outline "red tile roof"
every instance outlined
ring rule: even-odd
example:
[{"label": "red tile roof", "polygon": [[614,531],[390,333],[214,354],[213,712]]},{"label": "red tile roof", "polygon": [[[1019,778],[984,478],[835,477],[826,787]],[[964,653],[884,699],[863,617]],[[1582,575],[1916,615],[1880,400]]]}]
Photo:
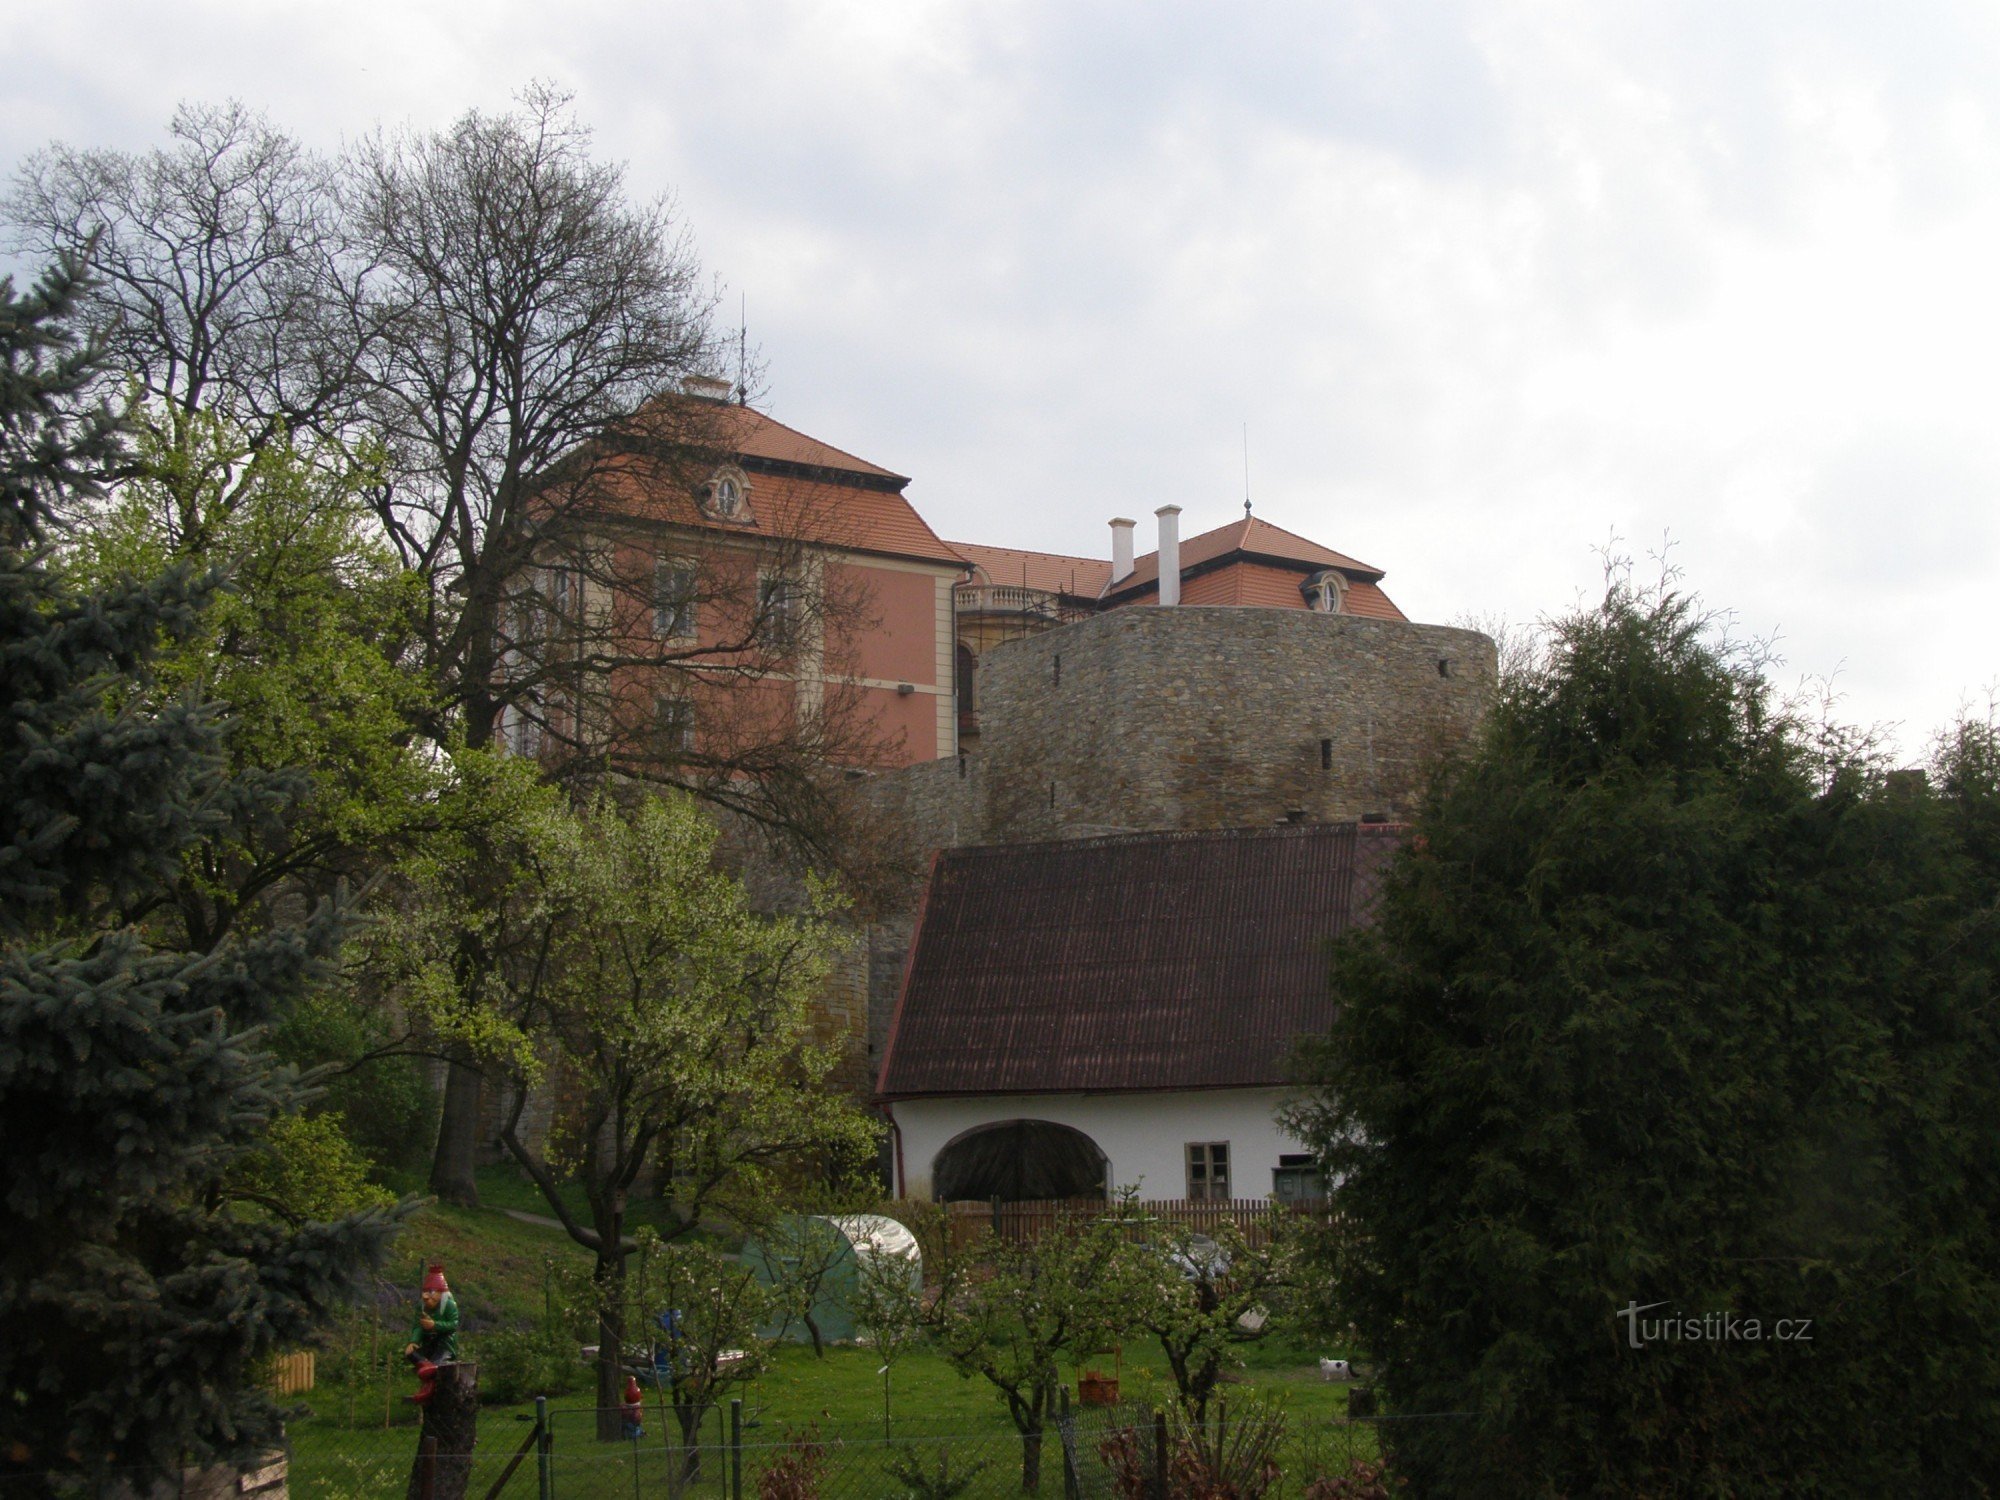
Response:
[{"label": "red tile roof", "polygon": [[[1380,580],[1383,571],[1252,516],[1181,541],[1180,558],[1183,571],[1235,551],[1307,565],[1313,568],[1332,567],[1371,581]],[[1116,585],[1116,593],[1157,585],[1158,555],[1156,551],[1135,559],[1134,571]]]},{"label": "red tile roof", "polygon": [[[1232,559],[1183,581],[1182,605],[1224,605],[1272,608],[1308,608],[1299,584],[1311,574],[1298,568],[1284,568],[1247,559]],[[1407,618],[1375,583],[1350,580],[1341,602],[1342,613],[1381,619],[1402,620]],[[1127,602],[1148,602],[1155,592],[1150,588],[1144,596]]]},{"label": "red tile roof", "polygon": [[806,540],[844,549],[963,566],[964,560],[936,535],[901,493],[908,479],[798,432],[752,408],[705,402],[696,415],[703,444],[714,452],[714,463],[734,459],[748,472],[750,521],[721,521],[702,512],[683,469],[670,478],[668,469],[649,470],[639,458],[607,463],[598,481],[612,507],[628,516],[718,532]]},{"label": "red tile roof", "polygon": [[983,575],[974,582],[1003,586],[1018,586],[1053,593],[1064,593],[1095,599],[1109,581],[1111,564],[1105,560],[958,542],[948,545],[978,568]]},{"label": "red tile roof", "polygon": [[909,482],[906,476],[899,475],[808,436],[752,408],[723,404],[719,420],[724,439],[739,456],[764,458],[787,463],[824,468],[897,481],[898,489]]},{"label": "red tile roof", "polygon": [[1183,834],[1155,834],[943,851],[935,865],[878,1081],[881,1097],[1100,1091],[1149,1091],[1281,1085],[1296,1038],[1324,1030],[1334,1015],[1327,983],[1326,940],[1368,918],[1376,887],[1404,832],[1396,826],[1342,824]]}]

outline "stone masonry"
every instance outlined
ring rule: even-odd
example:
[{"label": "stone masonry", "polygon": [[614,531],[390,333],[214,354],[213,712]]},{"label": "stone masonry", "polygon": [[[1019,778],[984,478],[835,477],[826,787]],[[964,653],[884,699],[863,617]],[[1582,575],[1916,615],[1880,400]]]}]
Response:
[{"label": "stone masonry", "polygon": [[[1494,642],[1476,631],[1296,610],[1220,607],[1125,608],[992,648],[981,659],[979,749],[970,755],[912,766],[876,779],[867,790],[877,816],[899,823],[912,850],[1120,833],[1255,827],[1290,821],[1327,822],[1410,813],[1437,758],[1470,736],[1490,700],[1498,673]],[[877,1063],[898,989],[914,912],[886,914],[870,933],[869,1051]]]}]

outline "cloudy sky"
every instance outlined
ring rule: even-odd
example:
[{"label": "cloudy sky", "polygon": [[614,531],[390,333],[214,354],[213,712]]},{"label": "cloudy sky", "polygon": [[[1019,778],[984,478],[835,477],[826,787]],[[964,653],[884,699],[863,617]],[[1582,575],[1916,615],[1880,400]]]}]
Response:
[{"label": "cloudy sky", "polygon": [[1661,548],[1742,636],[1777,638],[1783,683],[1831,679],[1846,719],[1890,726],[1913,759],[1934,729],[2000,679],[2000,11],[1990,5],[1829,1],[1215,4],[880,0],[835,4],[234,0],[74,0],[10,28],[0,162],[52,140],[136,150],[157,144],[176,101],[239,98],[328,149],[381,123],[440,125],[467,108],[500,108],[531,77],[560,83],[641,196],[668,191],[763,353],[772,415],[914,478],[910,496],[946,537],[1105,555],[1107,518],[1178,502],[1186,535],[1241,515],[1245,424],[1257,514],[1386,568],[1390,593],[1415,619],[1532,621],[1593,593],[1608,538],[1641,561]]}]

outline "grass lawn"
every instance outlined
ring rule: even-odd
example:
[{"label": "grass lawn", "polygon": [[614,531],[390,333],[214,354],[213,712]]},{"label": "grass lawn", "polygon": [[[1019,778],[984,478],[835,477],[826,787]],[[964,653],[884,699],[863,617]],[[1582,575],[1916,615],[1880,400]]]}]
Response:
[{"label": "grass lawn", "polygon": [[[533,1187],[504,1167],[482,1175],[482,1209],[427,1208],[413,1217],[390,1271],[408,1282],[412,1304],[422,1263],[444,1259],[466,1315],[465,1358],[478,1360],[481,1333],[527,1324],[539,1316],[549,1266],[586,1266],[590,1257],[559,1230],[510,1218],[502,1209],[546,1210]],[[883,1388],[878,1355],[866,1347],[837,1346],[815,1359],[809,1345],[784,1345],[763,1375],[739,1389],[746,1413],[745,1464],[753,1475],[809,1428],[827,1449],[826,1497],[896,1497],[905,1491],[884,1473]],[[305,1500],[401,1494],[415,1447],[415,1411],[401,1399],[413,1386],[408,1372],[393,1367],[388,1375],[345,1385],[329,1382],[303,1399],[313,1414],[293,1423],[293,1494]],[[932,1456],[947,1439],[955,1461],[987,1465],[969,1496],[1018,1494],[1020,1442],[996,1390],[980,1377],[962,1377],[934,1352],[916,1348],[898,1359],[890,1376],[890,1433],[896,1445],[915,1445]],[[1347,1386],[1321,1380],[1317,1357],[1348,1350],[1299,1346],[1277,1334],[1244,1348],[1245,1364],[1224,1391],[1233,1406],[1252,1396],[1284,1406],[1290,1429],[1288,1467],[1374,1448],[1373,1431],[1344,1425]],[[587,1378],[574,1393],[552,1398],[558,1495],[667,1495],[672,1420],[649,1391],[646,1437],[639,1445],[597,1443]],[[1116,1356],[1091,1361],[1094,1368],[1119,1374],[1124,1401],[1141,1413],[1172,1399],[1172,1383],[1156,1346],[1133,1340]],[[483,1408],[473,1493],[483,1494],[529,1429],[532,1405]],[[505,1493],[531,1495],[535,1484],[531,1457]],[[705,1423],[704,1444],[723,1442],[726,1416],[712,1412]],[[723,1464],[719,1451],[709,1459],[703,1485],[688,1493],[711,1494]],[[1051,1437],[1045,1463],[1060,1495],[1060,1462]],[[384,1311],[399,1338],[401,1313]]]},{"label": "grass lawn", "polygon": [[[881,1468],[886,1457],[879,1358],[869,1348],[833,1347],[817,1360],[807,1346],[781,1346],[770,1369],[742,1388],[746,1471],[753,1476],[810,1430],[827,1450],[828,1496],[892,1497],[903,1493]],[[984,1379],[960,1377],[940,1356],[915,1349],[898,1360],[891,1374],[890,1435],[894,1445],[914,1448],[934,1461],[939,1446],[948,1446],[955,1462],[985,1464],[972,1496],[1017,1494],[1021,1445],[997,1393]],[[399,1398],[394,1404],[396,1427],[381,1428],[381,1392],[361,1404],[363,1426],[346,1428],[340,1392],[318,1392],[329,1419],[294,1423],[292,1491],[301,1500],[332,1500],[401,1492],[415,1446],[414,1416]],[[559,1495],[633,1495],[635,1471],[640,1495],[666,1494],[673,1420],[649,1391],[645,1439],[637,1445],[599,1443],[587,1392],[551,1401]],[[1225,1392],[1233,1404],[1252,1394],[1284,1405],[1291,1430],[1287,1467],[1309,1452],[1322,1461],[1375,1450],[1372,1431],[1341,1425],[1347,1387],[1320,1380],[1315,1359],[1258,1345],[1260,1369],[1241,1371]],[[529,1431],[530,1405],[482,1409],[475,1492],[481,1494]],[[1168,1398],[1171,1388],[1157,1351],[1130,1345],[1118,1363],[1124,1394],[1141,1409]],[[727,1417],[718,1410],[704,1422],[706,1480],[720,1482]],[[1059,1460],[1051,1433],[1045,1457],[1059,1494]],[[522,1494],[532,1494],[532,1473],[515,1478]],[[717,1494],[719,1488],[704,1481],[691,1494]],[[405,1376],[394,1388],[398,1399],[410,1384]]]}]

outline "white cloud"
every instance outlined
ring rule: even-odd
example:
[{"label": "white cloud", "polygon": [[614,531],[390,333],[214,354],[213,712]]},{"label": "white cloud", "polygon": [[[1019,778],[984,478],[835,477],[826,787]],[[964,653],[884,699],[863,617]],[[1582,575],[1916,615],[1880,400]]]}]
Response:
[{"label": "white cloud", "polygon": [[0,115],[0,153],[13,158],[49,137],[132,148],[152,142],[177,98],[239,95],[323,146],[383,121],[435,124],[541,75],[565,84],[640,192],[674,189],[710,264],[745,296],[779,416],[916,477],[913,495],[946,534],[1098,551],[1107,516],[1176,500],[1194,528],[1228,519],[1240,500],[1244,422],[1260,513],[1389,568],[1391,592],[1415,615],[1534,614],[1562,608],[1597,578],[1593,547],[1615,529],[1638,548],[1671,531],[1688,580],[1757,635],[1781,631],[1792,671],[1839,675],[1854,715],[1909,722],[1908,746],[1999,670],[1986,602],[2000,585],[1993,351],[2000,342],[2000,78],[1995,13],[1976,5],[1648,3],[1127,5],[582,4],[561,16],[519,4],[150,7],[99,0],[38,21]]}]

